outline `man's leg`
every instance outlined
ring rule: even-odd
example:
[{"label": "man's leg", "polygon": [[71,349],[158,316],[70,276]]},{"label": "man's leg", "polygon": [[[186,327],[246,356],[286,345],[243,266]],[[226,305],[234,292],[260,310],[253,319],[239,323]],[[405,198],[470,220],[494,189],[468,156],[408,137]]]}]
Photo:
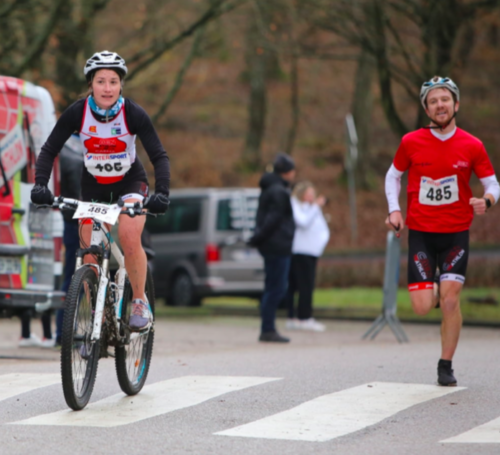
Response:
[{"label": "man's leg", "polygon": [[[61,291],[66,293],[68,292],[72,277],[75,271],[76,259],[76,254],[80,245],[79,232],[79,225],[78,220],[64,221],[64,228],[63,241],[65,248],[64,279]],[[64,315],[64,309],[58,309],[56,315],[56,344],[61,344],[62,327]]]},{"label": "man's leg", "polygon": [[261,303],[261,316],[262,320],[261,331],[263,333],[276,332],[275,325],[275,318],[277,306],[284,295],[287,288],[288,276],[290,264],[290,256],[272,255],[264,255],[265,279],[265,288]]},{"label": "man's leg", "polygon": [[463,287],[463,283],[452,281],[441,281],[440,286],[440,304],[443,317],[441,328],[442,350],[441,359],[451,361],[454,355],[458,342],[462,324],[462,318],[460,306],[460,294]]}]

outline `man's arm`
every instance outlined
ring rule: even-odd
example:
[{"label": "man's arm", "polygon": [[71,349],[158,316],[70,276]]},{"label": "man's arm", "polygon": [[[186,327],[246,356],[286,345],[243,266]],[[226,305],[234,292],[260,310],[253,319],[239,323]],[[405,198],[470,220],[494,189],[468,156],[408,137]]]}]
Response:
[{"label": "man's arm", "polygon": [[286,193],[280,194],[276,192],[269,194],[270,200],[269,209],[261,225],[256,230],[254,235],[249,242],[251,245],[258,246],[276,230],[284,219],[286,202],[285,199],[289,197]]},{"label": "man's arm", "polygon": [[404,173],[400,171],[392,164],[386,175],[385,184],[385,191],[388,204],[388,212],[389,214],[385,222],[389,229],[393,229],[399,237],[399,233],[404,227],[404,221],[401,213],[401,209],[399,203],[399,198],[401,187],[401,178]]}]

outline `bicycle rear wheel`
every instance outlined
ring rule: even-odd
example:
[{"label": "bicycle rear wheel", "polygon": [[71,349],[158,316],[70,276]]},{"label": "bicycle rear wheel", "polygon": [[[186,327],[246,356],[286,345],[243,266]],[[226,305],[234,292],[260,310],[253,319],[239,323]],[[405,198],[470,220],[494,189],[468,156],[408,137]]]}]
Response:
[{"label": "bicycle rear wheel", "polygon": [[[115,348],[115,363],[118,381],[122,391],[128,395],[134,395],[140,392],[146,381],[150,365],[152,354],[154,338],[154,321],[153,326],[144,332],[134,332],[130,334],[130,339],[129,343]],[[131,313],[132,299],[133,295],[130,283],[127,278],[125,286],[121,311],[121,319],[128,325]],[[145,292],[154,318],[155,299],[153,281],[148,267]]]},{"label": "bicycle rear wheel", "polygon": [[98,289],[98,281],[94,269],[90,266],[84,266],[75,271],[66,299],[61,339],[61,371],[64,396],[68,406],[74,410],[81,410],[87,405],[93,390],[97,373],[99,353],[99,341],[90,342],[92,332]]}]

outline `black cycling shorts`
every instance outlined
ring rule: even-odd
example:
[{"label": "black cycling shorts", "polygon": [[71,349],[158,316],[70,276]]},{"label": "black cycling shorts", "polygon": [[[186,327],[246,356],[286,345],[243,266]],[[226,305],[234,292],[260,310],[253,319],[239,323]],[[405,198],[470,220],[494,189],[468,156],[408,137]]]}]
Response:
[{"label": "black cycling shorts", "polygon": [[96,202],[112,204],[117,202],[121,198],[128,195],[135,197],[140,196],[144,197],[148,196],[149,192],[148,184],[142,181],[126,179],[126,177],[122,180],[112,184],[98,184],[95,180],[91,183],[82,178],[82,200],[86,202]]},{"label": "black cycling shorts", "polygon": [[408,282],[408,287],[410,291],[425,289],[432,289],[436,273],[437,266],[440,272],[440,281],[456,281],[463,284],[465,281],[469,250],[469,230],[455,233],[431,233],[413,230],[409,229]]}]

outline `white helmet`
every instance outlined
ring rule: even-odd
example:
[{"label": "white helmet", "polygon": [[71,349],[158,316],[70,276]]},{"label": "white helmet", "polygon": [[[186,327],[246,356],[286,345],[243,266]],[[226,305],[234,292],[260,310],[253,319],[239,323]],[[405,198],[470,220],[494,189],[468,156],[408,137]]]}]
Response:
[{"label": "white helmet", "polygon": [[458,87],[450,78],[443,78],[438,76],[434,76],[430,81],[424,82],[421,88],[420,97],[422,105],[426,110],[426,99],[429,92],[434,89],[439,88],[445,88],[452,92],[456,96],[456,100],[460,102],[460,95]]},{"label": "white helmet", "polygon": [[84,74],[89,82],[93,73],[93,72],[99,69],[108,69],[117,70],[122,78],[127,74],[128,70],[124,59],[114,52],[110,52],[105,50],[106,51],[97,52],[90,58],[88,59],[84,68]]}]

